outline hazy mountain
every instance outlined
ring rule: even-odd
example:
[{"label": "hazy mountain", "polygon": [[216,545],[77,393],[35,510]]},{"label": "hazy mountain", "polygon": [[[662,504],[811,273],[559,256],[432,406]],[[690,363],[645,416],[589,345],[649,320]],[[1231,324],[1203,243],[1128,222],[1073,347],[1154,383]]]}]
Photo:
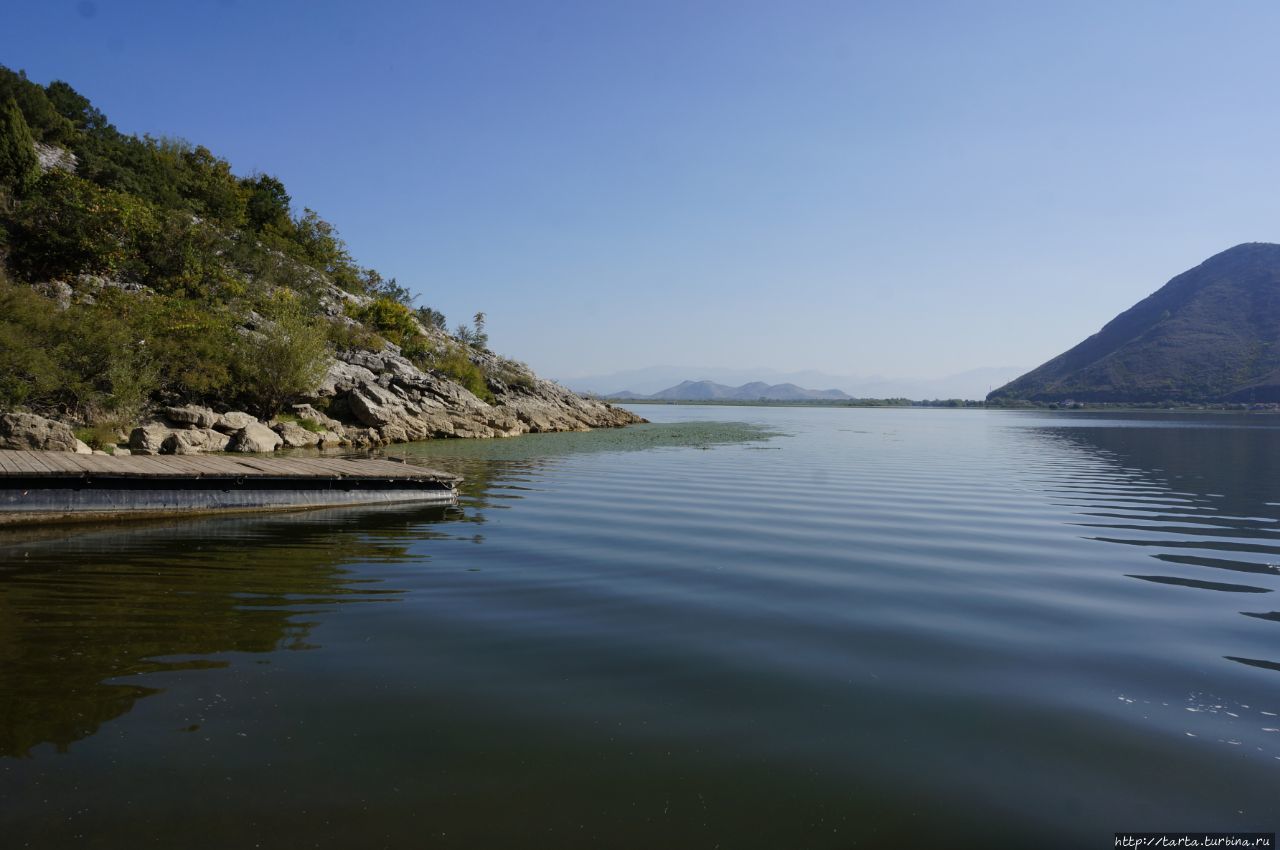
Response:
[{"label": "hazy mountain", "polygon": [[1128,401],[1280,401],[1280,255],[1280,244],[1248,243],[1230,249],[1173,278],[1160,289],[1105,325],[1099,332],[1059,356],[991,393],[991,398],[1017,398],[1037,400]]},{"label": "hazy mountain", "polygon": [[[750,381],[767,385],[792,384],[802,387],[818,386],[835,388],[855,398],[876,398],[903,397],[917,399],[959,398],[978,399],[1025,371],[1025,367],[987,367],[936,378],[891,378],[880,376],[837,375],[815,370],[784,372],[764,368],[746,369],[722,369],[664,365],[607,374],[560,380],[560,382],[578,391],[620,397],[638,398],[669,388],[691,375],[734,388]],[[626,393],[617,391],[618,386],[629,388]]]},{"label": "hazy mountain", "polygon": [[733,387],[705,380],[696,382],[686,380],[677,385],[647,396],[623,393],[610,394],[609,398],[647,398],[655,400],[706,401],[717,400],[752,401],[761,399],[775,401],[827,400],[849,399],[848,395],[838,390],[811,390],[789,383],[772,385],[757,381]]}]

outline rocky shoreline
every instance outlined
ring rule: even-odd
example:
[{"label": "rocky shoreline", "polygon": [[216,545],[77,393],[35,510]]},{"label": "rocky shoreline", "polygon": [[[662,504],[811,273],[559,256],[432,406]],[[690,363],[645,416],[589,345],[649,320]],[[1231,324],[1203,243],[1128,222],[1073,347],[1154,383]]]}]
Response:
[{"label": "rocky shoreline", "polygon": [[487,438],[620,426],[647,421],[631,412],[597,400],[586,399],[557,384],[537,377],[524,366],[485,353],[487,373],[507,378],[489,377],[488,386],[496,402],[488,403],[441,374],[420,369],[402,355],[395,345],[387,343],[381,352],[343,351],[332,360],[322,381],[309,397],[289,407],[286,414],[264,421],[246,412],[191,404],[158,408],[129,431],[117,433],[118,443],[95,450],[77,437],[72,424],[22,412],[0,414],[0,448],[112,454],[193,454],[209,452],[267,453],[290,448],[368,447],[438,438]]}]

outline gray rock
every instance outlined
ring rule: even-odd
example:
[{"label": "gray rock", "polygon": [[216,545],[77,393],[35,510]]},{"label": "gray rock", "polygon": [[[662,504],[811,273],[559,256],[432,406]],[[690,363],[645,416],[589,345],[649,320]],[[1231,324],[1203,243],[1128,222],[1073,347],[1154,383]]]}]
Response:
[{"label": "gray rock", "polygon": [[331,448],[346,445],[350,445],[350,441],[341,433],[330,430],[327,430],[318,435],[319,441],[318,446],[321,448]]},{"label": "gray rock", "polygon": [[81,440],[75,439],[74,452],[78,454],[93,454],[94,452],[92,448]]},{"label": "gray rock", "polygon": [[180,407],[168,407],[163,412],[166,420],[177,426],[186,426],[205,429],[212,428],[220,421],[221,417],[210,408],[193,405],[188,405]]},{"label": "gray rock", "polygon": [[254,417],[247,413],[239,411],[231,411],[221,415],[218,421],[214,423],[211,427],[224,433],[231,434],[244,428],[250,424],[258,422]]},{"label": "gray rock", "polygon": [[211,451],[216,452],[225,451],[231,441],[231,437],[227,435],[209,428],[194,428],[174,431],[163,441],[161,451],[165,454],[195,454]]},{"label": "gray rock", "polygon": [[129,447],[134,454],[145,455],[153,455],[162,453],[163,446],[166,440],[174,433],[173,429],[161,423],[152,422],[136,428],[131,432],[129,439]]},{"label": "gray rock", "polygon": [[227,451],[251,453],[266,453],[273,452],[282,446],[283,440],[280,435],[263,424],[254,420],[233,434]]},{"label": "gray rock", "polygon": [[343,425],[337,420],[332,418],[318,410],[310,404],[294,404],[292,408],[293,414],[302,419],[306,419],[314,422],[330,430],[341,432]]},{"label": "gray rock", "polygon": [[11,449],[54,451],[77,451],[78,441],[70,427],[63,423],[33,414],[25,413],[0,413],[0,448]]},{"label": "gray rock", "polygon": [[333,397],[360,387],[377,383],[377,376],[367,368],[335,359],[330,365],[316,392],[319,397]]},{"label": "gray rock", "polygon": [[320,442],[320,435],[291,422],[274,424],[273,429],[281,438],[285,447],[314,447]]},{"label": "gray rock", "polygon": [[67,149],[57,145],[35,142],[34,147],[41,172],[47,172],[55,169],[65,171],[69,173],[74,173],[78,163],[77,157]]},{"label": "gray rock", "polygon": [[409,416],[402,397],[376,383],[371,383],[351,391],[348,397],[348,402],[353,413],[360,422],[366,426],[379,428],[402,421]]}]

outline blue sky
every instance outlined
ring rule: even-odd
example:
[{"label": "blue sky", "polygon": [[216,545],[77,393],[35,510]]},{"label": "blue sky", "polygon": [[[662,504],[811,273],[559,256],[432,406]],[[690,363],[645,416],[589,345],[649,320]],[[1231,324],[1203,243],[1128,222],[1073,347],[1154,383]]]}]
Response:
[{"label": "blue sky", "polygon": [[295,200],[335,223],[359,261],[397,278],[455,321],[485,309],[494,347],[561,378],[667,363],[930,377],[986,366],[1033,366],[1074,344],[1173,275],[1240,241],[1280,241],[1279,4],[1272,2],[703,2],[699,0],[448,2],[7,0],[0,35],[0,62],[43,82],[63,78],[89,97],[124,131],[182,136],[228,158],[238,172],[266,171],[282,177]]}]

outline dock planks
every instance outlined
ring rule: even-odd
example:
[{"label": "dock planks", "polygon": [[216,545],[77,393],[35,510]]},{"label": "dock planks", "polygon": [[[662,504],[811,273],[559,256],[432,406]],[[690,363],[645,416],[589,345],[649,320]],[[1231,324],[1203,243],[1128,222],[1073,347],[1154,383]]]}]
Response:
[{"label": "dock planks", "polygon": [[433,481],[448,483],[455,481],[457,477],[444,472],[388,460],[361,458],[276,458],[201,455],[123,456],[84,455],[66,452],[46,452],[15,450],[0,450],[0,487],[5,478],[61,478],[100,477],[189,479],[212,478],[245,479],[269,478],[275,479],[378,481]]}]

